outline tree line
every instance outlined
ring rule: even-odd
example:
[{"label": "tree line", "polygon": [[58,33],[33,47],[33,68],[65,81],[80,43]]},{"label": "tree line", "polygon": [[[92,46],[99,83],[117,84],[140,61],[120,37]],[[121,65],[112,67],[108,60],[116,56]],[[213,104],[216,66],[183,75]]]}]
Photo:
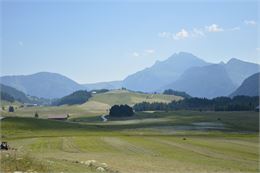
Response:
[{"label": "tree line", "polygon": [[91,93],[85,90],[78,90],[80,91],[76,91],[71,94],[56,100],[57,101],[55,101],[51,104],[57,106],[68,104],[66,105],[82,104],[86,102],[91,97]]},{"label": "tree line", "polygon": [[153,103],[144,102],[140,103],[134,105],[133,108],[135,111],[150,111],[157,110],[161,111],[182,110],[188,110],[209,111],[250,111],[255,110],[255,109],[259,104],[259,97],[255,96],[256,97],[244,96],[236,96],[232,98],[226,97],[217,97],[212,99],[202,98],[192,97],[194,98],[185,98],[182,100],[177,101],[173,101],[169,103],[161,103],[157,102]]},{"label": "tree line", "polygon": [[163,94],[167,95],[171,95],[180,96],[184,98],[191,98],[191,96],[185,92],[181,91],[171,90],[173,89],[168,89],[164,91]]},{"label": "tree line", "polygon": [[133,116],[134,114],[132,107],[131,107],[127,105],[115,105],[113,106],[112,106],[109,112],[109,116],[112,117],[126,117]]},{"label": "tree line", "polygon": [[6,93],[1,91],[0,94],[0,100],[6,100],[4,101],[14,102],[15,101],[14,97],[13,97],[10,95]]}]

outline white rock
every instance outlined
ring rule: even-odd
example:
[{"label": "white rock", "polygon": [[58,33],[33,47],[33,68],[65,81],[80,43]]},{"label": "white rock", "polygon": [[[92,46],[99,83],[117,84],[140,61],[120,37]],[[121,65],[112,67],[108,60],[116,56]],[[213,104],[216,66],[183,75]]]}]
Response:
[{"label": "white rock", "polygon": [[106,171],[105,170],[103,167],[99,167],[95,170],[102,172]]},{"label": "white rock", "polygon": [[96,163],[96,160],[89,160],[93,163]]},{"label": "white rock", "polygon": [[107,167],[108,165],[105,163],[101,163],[102,168],[103,167]]},{"label": "white rock", "polygon": [[84,162],[86,163],[85,164],[88,166],[92,165],[93,164],[97,162],[94,160],[88,160]]},{"label": "white rock", "polygon": [[90,166],[91,163],[93,163],[89,160],[87,161],[85,161],[85,165]]}]

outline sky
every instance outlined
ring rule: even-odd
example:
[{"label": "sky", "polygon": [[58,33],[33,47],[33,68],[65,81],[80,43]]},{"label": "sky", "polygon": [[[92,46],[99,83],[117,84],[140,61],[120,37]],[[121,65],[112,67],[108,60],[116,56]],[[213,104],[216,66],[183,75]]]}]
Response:
[{"label": "sky", "polygon": [[241,0],[237,1],[201,1],[192,0],[188,1],[137,1],[85,1],[55,0],[27,1],[1,0],[1,75],[12,75],[31,74],[43,71],[60,73],[80,83],[89,83],[105,81],[121,80],[129,75],[152,65],[157,61],[163,61],[175,53],[182,52],[189,52],[209,62],[218,63],[222,61],[226,62],[233,57],[246,61],[260,63],[259,22],[259,14],[260,1]]}]

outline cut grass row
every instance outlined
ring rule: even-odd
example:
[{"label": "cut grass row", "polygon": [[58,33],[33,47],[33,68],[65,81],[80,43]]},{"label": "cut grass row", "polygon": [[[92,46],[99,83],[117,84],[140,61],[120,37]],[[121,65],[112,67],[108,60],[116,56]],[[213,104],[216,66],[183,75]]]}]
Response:
[{"label": "cut grass row", "polygon": [[[62,158],[66,158],[72,162],[76,160],[83,161],[93,159],[98,161],[107,163],[113,170],[118,170],[122,172],[171,172],[227,172],[231,173],[236,172],[258,172],[258,144],[257,137],[217,137],[213,138],[207,137],[188,137],[184,141],[182,137],[170,136],[157,136],[153,137],[137,136],[88,136],[77,137],[50,137],[27,139],[11,140],[10,145],[18,147],[23,147],[23,151],[30,151],[31,156],[42,159],[61,162]],[[56,169],[61,170],[58,164]],[[81,172],[85,169],[81,167]],[[68,169],[68,171],[74,168]],[[245,141],[246,145],[243,144]]]}]

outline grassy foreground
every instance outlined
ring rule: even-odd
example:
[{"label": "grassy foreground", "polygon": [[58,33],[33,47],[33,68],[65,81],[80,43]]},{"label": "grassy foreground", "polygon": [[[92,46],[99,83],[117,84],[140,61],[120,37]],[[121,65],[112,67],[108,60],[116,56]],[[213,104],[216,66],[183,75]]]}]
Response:
[{"label": "grassy foreground", "polygon": [[258,164],[259,162],[259,136],[259,117],[257,112],[192,112],[180,111],[178,112],[168,112],[140,113],[133,117],[117,120],[111,120],[104,123],[97,119],[97,121],[89,121],[86,119],[82,122],[76,122],[69,121],[65,122],[21,117],[11,117],[3,119],[1,125],[2,140],[8,141],[11,147],[18,149],[6,152],[1,152],[1,168],[3,172],[10,172],[19,171],[28,172],[32,171],[41,172],[122,172],[130,173],[135,172],[139,173],[154,172],[162,173],[183,172],[220,172],[225,173],[248,172],[259,172]]}]

